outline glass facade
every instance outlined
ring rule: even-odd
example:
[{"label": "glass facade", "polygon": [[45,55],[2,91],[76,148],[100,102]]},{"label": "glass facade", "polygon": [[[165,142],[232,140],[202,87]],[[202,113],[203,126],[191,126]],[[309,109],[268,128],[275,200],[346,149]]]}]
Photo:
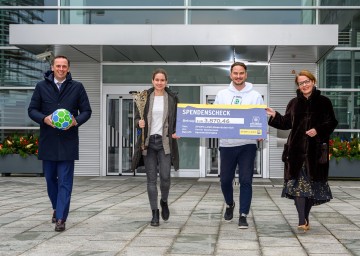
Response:
[{"label": "glass facade", "polygon": [[360,2],[357,0],[320,0],[320,5],[325,6],[360,6]]},{"label": "glass facade", "polygon": [[[215,84],[226,84],[230,83],[229,72],[229,65],[220,66],[220,65],[209,66],[189,65],[177,65],[168,66],[164,65],[145,65],[141,66],[127,65],[103,65],[103,83],[122,84],[151,84],[151,79],[149,76],[155,68],[162,68],[166,69],[169,76],[168,85],[185,84],[200,84],[204,85]],[[248,67],[249,76],[247,81],[258,84],[268,84],[268,66],[257,65],[252,66],[251,63]]]},{"label": "glass facade", "polygon": [[66,10],[61,12],[61,23],[64,24],[184,24],[184,18],[185,12],[182,10],[168,10],[165,12],[162,10]]},{"label": "glass facade", "polygon": [[109,0],[100,0],[102,1],[96,0],[61,0],[61,5],[64,6],[183,6],[184,4],[184,0],[154,0],[150,1],[146,0],[133,0],[129,1]]},{"label": "glass facade", "polygon": [[[2,4],[5,8],[0,10],[0,88],[3,87],[20,86],[25,87],[34,86],[37,81],[41,79],[45,64],[35,58],[34,55],[26,51],[13,47],[9,46],[9,24],[57,24],[57,11],[53,10],[23,9],[4,9],[8,6],[29,5],[29,1],[1,1]],[[54,1],[31,1],[32,6],[54,5]],[[1,108],[1,102],[0,104],[0,110]]]},{"label": "glass facade", "polygon": [[29,1],[19,0],[2,0],[1,2],[0,0],[1,6],[56,6],[58,2],[58,0],[33,0]]},{"label": "glass facade", "polygon": [[336,129],[352,129],[350,130],[358,129],[358,134],[360,131],[360,91],[354,92],[348,91],[350,92],[334,92],[326,91],[321,94],[323,94],[330,98],[333,104],[336,116],[339,123]]},{"label": "glass facade", "polygon": [[[199,153],[200,143],[200,138],[182,138],[178,142],[179,151],[180,159],[180,169],[199,169],[200,157]],[[196,86],[197,87],[191,86],[170,86],[171,90],[178,93],[179,101],[191,104],[200,104],[200,87]],[[169,78],[171,77],[169,74]]]},{"label": "glass facade", "polygon": [[272,10],[270,13],[269,10],[190,10],[189,13],[189,24],[315,24],[315,11],[311,10]]},{"label": "glass facade", "polygon": [[315,5],[316,1],[317,0],[277,0],[273,1],[263,0],[244,0],[240,1],[236,0],[221,0],[223,1],[215,0],[189,0],[189,4],[193,6],[308,6]]},{"label": "glass facade", "polygon": [[28,127],[37,126],[37,124],[32,121],[28,116],[27,111],[30,101],[32,94],[32,90],[15,90],[0,90],[0,103],[1,101],[0,110],[0,122],[1,126],[10,127]]},{"label": "glass facade", "polygon": [[[354,132],[342,131],[343,135],[355,134],[360,128],[359,96],[360,90],[360,11],[360,1],[356,0],[239,0],[133,0],[129,1],[107,0],[64,0],[22,1],[10,0],[0,2],[0,125],[1,137],[18,130],[22,132],[37,127],[27,116],[27,107],[35,84],[42,79],[43,72],[49,68],[49,63],[37,60],[33,54],[9,45],[9,24],[180,24],[339,24],[339,45],[319,63],[319,86],[332,101],[339,121],[338,129],[356,130]],[[198,85],[212,85],[229,83],[228,65],[217,63],[192,65],[183,62],[197,62],[197,60],[186,60],[186,56],[177,55],[180,59],[172,59],[170,65],[158,56],[144,60],[141,47],[136,48],[141,52],[134,54],[140,58],[130,65],[123,65],[129,59],[115,46],[103,46],[102,84],[151,84],[149,75],[155,67],[164,67],[169,72],[169,85],[177,90],[182,101],[200,103],[200,90]],[[199,156],[198,149],[201,142],[197,139],[182,139],[180,146],[181,153],[187,156],[181,160],[181,168],[199,168]],[[253,61],[267,61],[267,51],[264,59],[249,60],[249,81],[256,84],[268,84],[269,65],[251,65]],[[152,66],[143,62],[158,62]],[[120,62],[122,65],[113,64],[109,62]],[[246,52],[244,48],[236,52]],[[351,6],[355,8],[340,8]],[[190,84],[195,86],[183,86]]]},{"label": "glass facade", "polygon": [[[340,122],[337,128],[341,132],[335,132],[334,135],[344,138],[349,138],[355,136],[359,136],[360,126],[360,112],[359,108],[360,100],[360,33],[360,16],[359,9],[333,9],[325,10],[320,11],[319,15],[321,24],[339,24],[339,45],[319,63],[319,86],[324,89],[324,94],[328,96],[332,101],[337,119]],[[335,1],[337,0],[327,1],[323,0],[320,5],[329,6],[360,6],[360,2],[349,0]]]}]

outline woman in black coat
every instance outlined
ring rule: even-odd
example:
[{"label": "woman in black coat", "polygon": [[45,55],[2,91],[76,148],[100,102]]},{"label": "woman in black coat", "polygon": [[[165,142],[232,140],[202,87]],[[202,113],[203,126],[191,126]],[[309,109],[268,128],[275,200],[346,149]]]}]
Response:
[{"label": "woman in black coat", "polygon": [[287,198],[294,199],[299,218],[298,228],[305,231],[309,230],[309,214],[312,206],[321,204],[331,200],[332,196],[328,181],[329,160],[328,155],[328,144],[330,136],[338,123],[336,119],[331,101],[315,88],[316,79],[312,73],[306,70],[302,70],[295,78],[295,82],[298,87],[297,92],[297,96],[288,103],[284,116],[271,108],[266,109],[267,113],[270,117],[268,124],[275,128],[283,130],[291,130],[284,148],[282,159],[284,163],[284,184],[282,196]]}]

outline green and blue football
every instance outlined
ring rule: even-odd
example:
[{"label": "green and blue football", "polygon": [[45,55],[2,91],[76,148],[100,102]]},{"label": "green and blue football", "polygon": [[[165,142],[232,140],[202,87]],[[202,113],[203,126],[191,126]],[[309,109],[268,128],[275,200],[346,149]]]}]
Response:
[{"label": "green and blue football", "polygon": [[52,115],[52,124],[57,128],[63,130],[69,127],[72,123],[72,116],[70,112],[68,110],[64,109],[58,109],[54,111]]}]

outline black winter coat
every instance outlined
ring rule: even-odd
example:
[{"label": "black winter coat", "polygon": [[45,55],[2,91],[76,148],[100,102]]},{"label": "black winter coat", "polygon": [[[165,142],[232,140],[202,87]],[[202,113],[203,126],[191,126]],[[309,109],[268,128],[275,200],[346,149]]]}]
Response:
[{"label": "black winter coat", "polygon": [[[171,155],[171,162],[175,170],[179,170],[179,154],[177,140],[172,138],[172,134],[176,133],[176,124],[177,108],[177,104],[179,101],[177,95],[171,91],[167,86],[165,89],[168,95],[168,130],[166,136],[168,136]],[[143,159],[141,147],[141,132],[135,145],[135,151],[132,160],[132,168],[133,172],[138,167],[143,165]],[[147,116],[149,111],[150,97],[151,93],[155,90],[153,87],[148,90],[147,95],[147,101],[144,110],[144,118],[145,122],[144,135],[144,139],[146,140],[148,132],[148,125]],[[138,129],[138,123],[140,119],[140,115],[138,109],[136,108],[135,118],[134,122]]]},{"label": "black winter coat", "polygon": [[[54,82],[53,71],[47,71],[44,76],[44,80],[39,82],[36,86],[29,105],[28,112],[29,117],[40,125],[40,132],[38,158],[41,160],[60,161],[71,160],[79,160],[79,144],[78,127],[87,121],[90,117],[92,112],[87,94],[84,87],[80,82],[73,80],[70,73],[67,74],[66,80],[62,84],[60,92]],[[77,126],[74,126],[67,130],[60,130],[47,125],[43,121],[45,117],[51,114],[57,109],[61,108],[67,109],[75,118],[78,124]]]},{"label": "black winter coat", "polygon": [[[297,179],[304,163],[310,179],[314,181],[325,181],[328,179],[329,161],[327,156],[325,163],[319,163],[319,159],[321,155],[321,145],[326,142],[326,148],[328,153],[328,146],[329,138],[338,123],[336,119],[331,101],[326,97],[321,95],[320,91],[315,88],[308,99],[297,89],[297,97],[291,100],[288,104],[284,116],[277,112],[274,118],[270,118],[268,124],[273,127],[278,129],[285,130],[291,129],[287,142],[284,147],[283,160],[285,164],[284,171],[284,180]],[[317,136],[311,137],[304,133],[313,127],[317,132]]]}]

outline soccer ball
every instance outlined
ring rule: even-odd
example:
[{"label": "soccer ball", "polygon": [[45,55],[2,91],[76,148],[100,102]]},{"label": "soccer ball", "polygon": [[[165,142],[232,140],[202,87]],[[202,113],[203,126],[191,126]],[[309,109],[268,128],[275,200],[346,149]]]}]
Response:
[{"label": "soccer ball", "polygon": [[54,111],[52,115],[52,124],[57,128],[63,130],[69,127],[72,123],[72,116],[70,112],[68,110],[64,109],[58,109]]}]

